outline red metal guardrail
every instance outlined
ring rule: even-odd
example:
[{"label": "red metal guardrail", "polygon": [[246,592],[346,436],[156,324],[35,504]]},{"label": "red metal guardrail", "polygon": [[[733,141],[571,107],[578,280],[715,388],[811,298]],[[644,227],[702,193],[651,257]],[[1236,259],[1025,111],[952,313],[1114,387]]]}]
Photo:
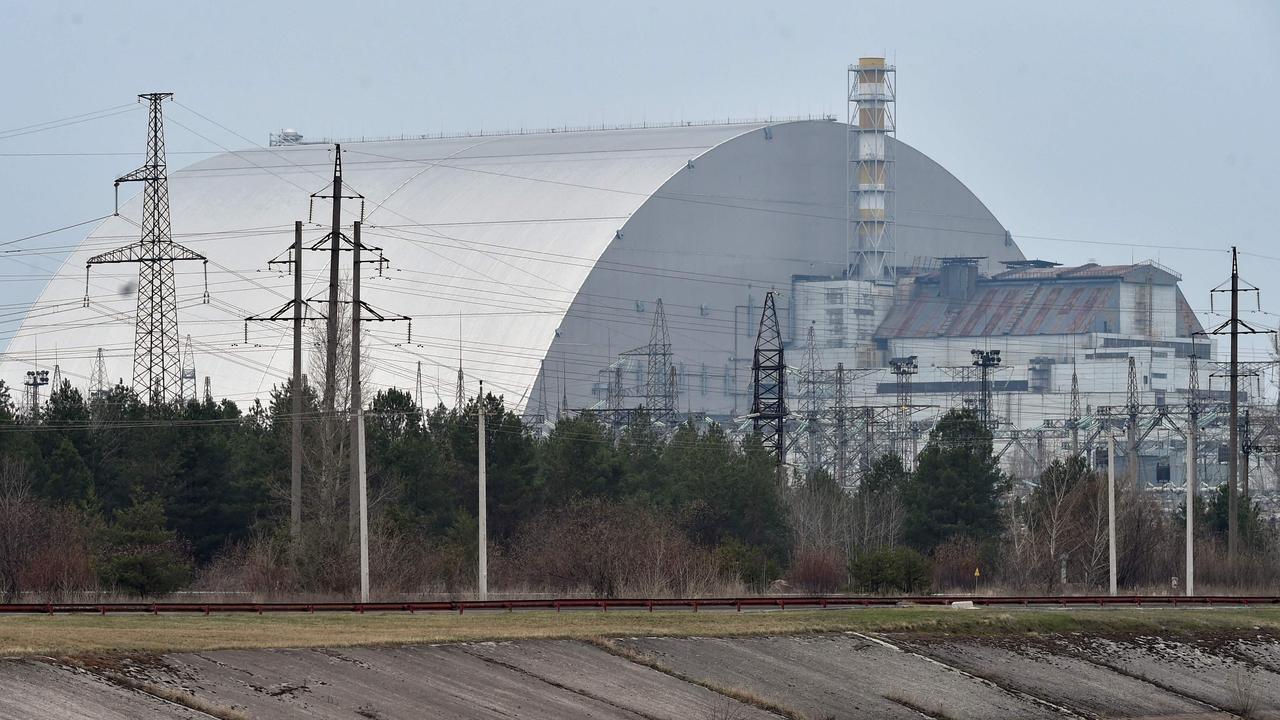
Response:
[{"label": "red metal guardrail", "polygon": [[1231,596],[1223,595],[1177,596],[1167,595],[983,596],[940,595],[888,597],[866,596],[779,596],[727,598],[580,598],[471,601],[379,602],[184,602],[28,603],[0,604],[0,614],[133,614],[290,613],[443,612],[536,610],[597,609],[604,612],[613,609],[638,610],[681,610],[718,609],[725,610],[830,608],[834,607],[945,606],[955,602],[971,602],[976,606],[1176,606],[1203,605],[1280,605],[1280,596]]}]

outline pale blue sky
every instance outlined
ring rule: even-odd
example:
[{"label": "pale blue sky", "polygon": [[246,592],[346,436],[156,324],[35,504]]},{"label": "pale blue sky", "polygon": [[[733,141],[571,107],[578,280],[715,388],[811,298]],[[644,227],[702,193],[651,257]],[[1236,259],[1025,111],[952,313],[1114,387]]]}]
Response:
[{"label": "pale blue sky", "polygon": [[[311,135],[355,136],[461,130],[832,113],[843,118],[844,66],[861,55],[886,53],[899,69],[899,137],[935,158],[973,189],[1013,233],[1027,255],[1071,263],[1155,258],[1181,272],[1192,306],[1208,309],[1207,291],[1230,270],[1225,253],[1187,249],[1242,247],[1245,277],[1264,288],[1264,305],[1280,309],[1280,139],[1280,2],[757,2],[417,2],[0,2],[0,61],[5,69],[5,102],[0,105],[0,243],[103,214],[111,210],[111,179],[138,164],[143,146],[144,116],[140,110],[47,132],[5,137],[5,130],[131,102],[138,92],[172,90],[180,102],[258,143],[284,125]],[[81,228],[5,248],[52,249],[38,254],[0,254],[0,341],[17,326],[16,306],[31,301],[60,261],[59,251],[87,234]],[[225,146],[246,147],[248,143],[179,107],[168,106],[170,165],[183,166],[218,146],[175,125],[179,122]],[[1277,316],[1255,318],[1274,329]]]}]

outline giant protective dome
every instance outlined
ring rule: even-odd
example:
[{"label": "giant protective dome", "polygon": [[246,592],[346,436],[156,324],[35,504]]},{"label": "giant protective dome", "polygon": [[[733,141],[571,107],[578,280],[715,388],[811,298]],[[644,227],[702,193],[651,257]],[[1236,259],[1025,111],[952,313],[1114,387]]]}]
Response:
[{"label": "giant protective dome", "polygon": [[[845,257],[846,125],[816,120],[345,143],[342,150],[346,186],[366,198],[342,205],[346,224],[365,214],[363,244],[382,247],[390,265],[380,274],[364,265],[363,298],[387,314],[412,316],[412,343],[404,323],[365,324],[372,388],[415,388],[420,362],[425,402],[452,404],[460,351],[469,394],[478,380],[516,406],[586,407],[600,400],[600,372],[622,351],[649,343],[656,299],[664,300],[674,361],[682,375],[681,406],[719,415],[743,410],[760,304],[769,289],[785,291],[795,275],[840,275]],[[290,374],[290,324],[250,323],[246,342],[244,317],[272,312],[292,296],[292,279],[266,263],[291,245],[293,221],[314,215],[304,234],[312,242],[327,233],[330,205],[308,195],[326,189],[332,173],[333,146],[317,144],[228,152],[169,173],[174,240],[208,257],[210,303],[204,303],[200,263],[177,264],[180,334],[190,335],[197,377],[211,377],[214,395],[242,402],[263,397]],[[136,266],[95,266],[89,276],[90,306],[83,309],[86,258],[136,239],[142,198],[136,196],[86,238],[52,278],[10,344],[0,376],[15,386],[33,363],[51,369],[55,350],[65,378],[87,386],[96,350],[103,347],[109,379],[131,379]],[[1000,223],[968,189],[938,164],[903,143],[895,143],[898,265],[924,264],[942,256],[983,256],[989,265],[1023,256]],[[306,253],[306,291],[323,311],[328,254]]]}]

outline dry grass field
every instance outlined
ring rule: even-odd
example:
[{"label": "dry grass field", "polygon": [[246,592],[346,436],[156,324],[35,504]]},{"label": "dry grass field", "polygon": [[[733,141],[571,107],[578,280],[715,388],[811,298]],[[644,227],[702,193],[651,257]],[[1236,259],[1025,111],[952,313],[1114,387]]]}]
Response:
[{"label": "dry grass field", "polygon": [[78,656],[108,654],[141,654],[243,648],[345,647],[526,639],[582,639],[647,636],[708,637],[796,635],[847,631],[962,635],[1083,634],[1152,634],[1192,636],[1243,632],[1280,633],[1280,608],[972,609],[905,607],[885,608],[737,612],[634,612],[630,611],[516,612],[472,612],[464,615],[421,613],[214,615],[108,615],[0,616],[0,656]]}]

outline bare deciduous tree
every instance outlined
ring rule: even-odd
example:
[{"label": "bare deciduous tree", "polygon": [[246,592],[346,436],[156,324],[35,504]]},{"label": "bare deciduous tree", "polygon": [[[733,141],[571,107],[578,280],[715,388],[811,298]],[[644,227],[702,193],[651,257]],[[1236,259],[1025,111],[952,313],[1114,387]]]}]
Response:
[{"label": "bare deciduous tree", "polygon": [[37,540],[39,505],[32,493],[29,471],[25,464],[12,458],[6,458],[0,462],[0,593],[9,601],[15,600],[22,591],[21,577],[29,556]]}]

